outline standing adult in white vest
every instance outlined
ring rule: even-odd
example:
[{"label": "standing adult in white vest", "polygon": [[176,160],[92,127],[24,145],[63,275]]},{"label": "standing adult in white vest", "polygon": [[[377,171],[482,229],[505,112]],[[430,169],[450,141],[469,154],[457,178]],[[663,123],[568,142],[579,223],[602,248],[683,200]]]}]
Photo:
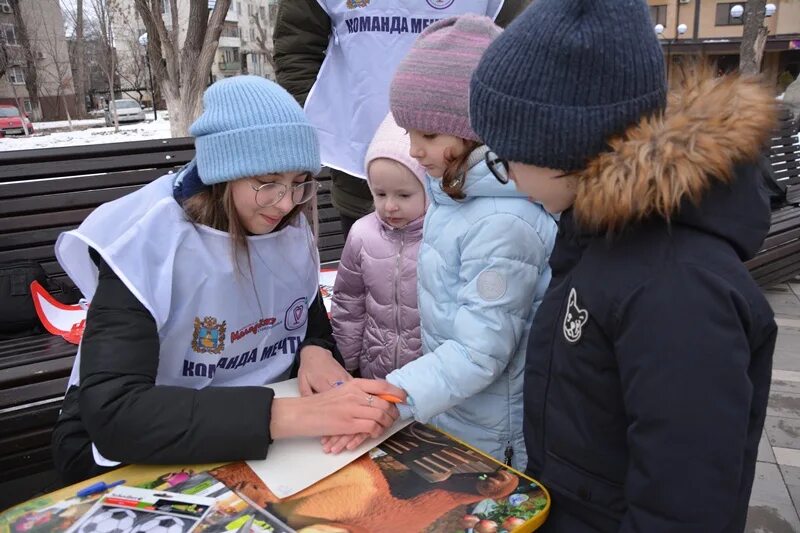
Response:
[{"label": "standing adult in white vest", "polygon": [[274,37],[277,80],[303,105],[320,138],[322,163],[332,169],[332,200],[340,215],[345,236],[355,220],[372,211],[372,198],[366,182],[363,164],[367,148],[378,126],[388,112],[390,82],[398,65],[422,30],[437,20],[467,13],[474,13],[489,16],[502,28],[527,6],[530,0],[282,0],[279,5]]},{"label": "standing adult in white vest", "polygon": [[[310,226],[301,207],[316,194],[319,153],[317,135],[290,94],[272,82],[252,75],[218,81],[204,95],[205,112],[190,128],[196,139],[196,159],[177,175],[165,175],[137,191],[96,209],[78,229],[61,235],[55,247],[58,260],[90,302],[85,332],[53,439],[55,462],[66,481],[73,482],[120,463],[190,464],[264,458],[273,439],[346,433],[382,433],[398,415],[396,408],[374,395],[403,392],[382,381],[352,380],[343,367],[318,289],[319,260]],[[302,399],[275,399],[267,384],[298,376]]]}]

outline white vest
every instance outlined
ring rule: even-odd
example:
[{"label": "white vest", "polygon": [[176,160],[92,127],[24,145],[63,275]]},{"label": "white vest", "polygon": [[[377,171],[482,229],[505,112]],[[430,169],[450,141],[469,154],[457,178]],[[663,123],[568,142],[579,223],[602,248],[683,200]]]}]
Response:
[{"label": "white vest", "polygon": [[365,179],[364,160],[367,148],[380,123],[389,111],[389,88],[396,69],[422,30],[437,20],[467,13],[483,14],[495,19],[502,6],[502,0],[317,0],[331,19],[332,32],[325,58],[305,105],[305,111],[318,133],[323,164]]},{"label": "white vest", "polygon": [[[232,246],[229,234],[189,222],[180,206],[173,198],[174,175],[166,175],[131,194],[99,207],[75,230],[62,234],[56,244],[56,255],[59,262],[87,299],[91,300],[97,287],[97,269],[87,253],[89,245],[96,250],[127,287],[154,317],[161,342],[156,384],[200,389],[209,386],[258,386],[287,379],[298,348],[306,332],[309,305],[317,295],[319,270],[317,252],[309,226],[302,215],[296,224],[266,235],[248,237],[252,273],[244,258],[238,268],[232,263]],[[79,383],[80,348],[69,380],[71,386]],[[102,459],[95,449],[95,459],[103,465]]]}]

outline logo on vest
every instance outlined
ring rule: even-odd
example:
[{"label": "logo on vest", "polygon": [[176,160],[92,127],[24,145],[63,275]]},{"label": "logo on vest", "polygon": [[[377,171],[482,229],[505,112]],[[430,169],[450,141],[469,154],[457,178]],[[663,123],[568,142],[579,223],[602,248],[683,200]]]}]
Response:
[{"label": "logo on vest", "polygon": [[225,344],[226,321],[218,323],[216,318],[210,317],[206,317],[201,321],[197,316],[194,320],[194,331],[191,345],[193,350],[198,353],[208,353],[219,354],[224,350]]},{"label": "logo on vest", "polygon": [[568,304],[564,321],[563,328],[564,336],[569,343],[574,344],[578,342],[582,335],[583,326],[588,322],[589,314],[585,309],[580,309],[577,304],[577,294],[575,288],[572,288],[569,295]]},{"label": "logo on vest", "polygon": [[426,0],[428,4],[435,9],[441,10],[446,9],[453,4],[455,0]]},{"label": "logo on vest", "polygon": [[347,8],[353,10],[351,9],[363,8],[368,6],[371,0],[347,0],[346,5]]},{"label": "logo on vest", "polygon": [[256,334],[276,326],[278,323],[276,318],[271,317],[269,318],[263,318],[238,330],[233,331],[231,334],[231,343],[235,343],[237,341],[250,334]]},{"label": "logo on vest", "polygon": [[306,299],[305,297],[299,298],[292,303],[287,310],[284,323],[286,329],[290,331],[298,329],[306,323],[307,317],[307,306]]}]

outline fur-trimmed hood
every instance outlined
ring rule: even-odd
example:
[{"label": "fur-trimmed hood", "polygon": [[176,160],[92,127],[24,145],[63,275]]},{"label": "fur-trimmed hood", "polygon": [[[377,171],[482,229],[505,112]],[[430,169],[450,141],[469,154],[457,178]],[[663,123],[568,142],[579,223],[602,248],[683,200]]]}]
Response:
[{"label": "fur-trimmed hood", "polygon": [[[756,173],[748,172],[740,178],[736,167],[757,161],[776,123],[776,106],[772,92],[757,79],[732,76],[714,78],[708,68],[701,68],[684,77],[684,82],[670,94],[664,114],[645,118],[609,143],[611,150],[598,156],[580,173],[574,211],[575,218],[582,228],[599,233],[618,233],[630,224],[657,217],[676,223],[680,221],[703,226],[702,215],[709,210],[712,196],[736,197],[739,204],[749,195],[735,190],[743,187],[758,192],[760,184],[737,182],[758,181]],[[727,211],[730,218],[741,218],[745,213],[735,211],[743,205],[713,206],[714,212]],[[751,244],[738,243],[750,249]]]}]

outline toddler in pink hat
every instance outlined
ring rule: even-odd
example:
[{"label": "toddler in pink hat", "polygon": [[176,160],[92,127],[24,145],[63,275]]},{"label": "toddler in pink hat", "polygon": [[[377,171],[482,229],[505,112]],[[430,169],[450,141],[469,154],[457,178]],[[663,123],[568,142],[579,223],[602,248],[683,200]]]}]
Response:
[{"label": "toddler in pink hat", "polygon": [[363,378],[381,378],[419,356],[421,351],[419,314],[417,308],[417,259],[427,201],[427,196],[424,184],[425,170],[409,153],[410,141],[407,133],[397,126],[390,113],[379,127],[367,152],[365,166],[376,210],[356,222],[350,231],[339,266],[332,303],[332,323],[334,335],[348,371],[358,370]]}]

